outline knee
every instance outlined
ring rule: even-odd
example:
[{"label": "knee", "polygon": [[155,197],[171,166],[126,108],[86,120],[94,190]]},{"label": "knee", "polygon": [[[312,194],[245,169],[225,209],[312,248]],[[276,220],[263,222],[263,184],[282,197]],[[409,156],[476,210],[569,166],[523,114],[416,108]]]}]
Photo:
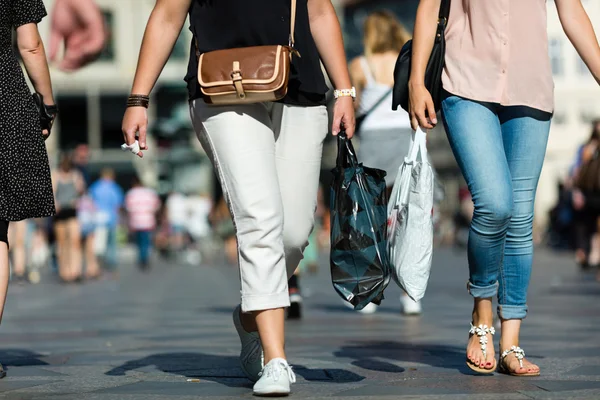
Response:
[{"label": "knee", "polygon": [[241,213],[233,216],[233,220],[235,228],[235,232],[241,249],[248,247],[271,247],[276,243],[281,243],[281,239],[283,232],[284,221],[282,213],[275,209],[266,208],[258,211],[251,214]]},{"label": "knee", "polygon": [[475,203],[475,210],[473,218],[473,225],[484,230],[493,231],[505,231],[507,228],[512,218],[513,200],[509,197],[504,198],[500,197],[496,197],[480,204]]},{"label": "knee", "polygon": [[285,249],[300,249],[302,252],[307,245],[309,237],[312,231],[314,224],[314,218],[306,219],[304,222],[297,221],[293,223],[289,223],[285,224],[283,237],[284,245]]},{"label": "knee", "polygon": [[507,240],[515,242],[522,242],[532,240],[533,232],[533,224],[534,216],[533,211],[523,214],[516,214],[512,217],[509,228],[508,232],[509,234]]}]

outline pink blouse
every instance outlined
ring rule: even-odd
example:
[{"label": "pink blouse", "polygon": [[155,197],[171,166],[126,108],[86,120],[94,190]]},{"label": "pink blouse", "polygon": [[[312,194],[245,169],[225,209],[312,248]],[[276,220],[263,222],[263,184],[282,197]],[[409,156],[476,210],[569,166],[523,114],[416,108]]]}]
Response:
[{"label": "pink blouse", "polygon": [[454,0],[452,2],[446,34],[447,43],[444,69],[442,79],[444,89],[455,95],[478,101],[498,103],[505,106],[522,105],[552,113],[554,107],[553,92],[554,87],[548,49],[546,14],[546,0]]}]

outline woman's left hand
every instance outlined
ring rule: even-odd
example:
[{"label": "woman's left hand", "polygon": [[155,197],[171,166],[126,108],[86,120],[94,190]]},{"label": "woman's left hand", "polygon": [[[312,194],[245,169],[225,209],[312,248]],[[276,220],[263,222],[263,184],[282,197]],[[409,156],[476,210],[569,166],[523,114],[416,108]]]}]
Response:
[{"label": "woman's left hand", "polygon": [[339,134],[341,130],[344,130],[347,138],[351,139],[355,132],[355,114],[353,101],[352,97],[344,96],[345,97],[340,97],[336,100],[333,111],[334,113],[332,128],[332,134],[335,136]]}]

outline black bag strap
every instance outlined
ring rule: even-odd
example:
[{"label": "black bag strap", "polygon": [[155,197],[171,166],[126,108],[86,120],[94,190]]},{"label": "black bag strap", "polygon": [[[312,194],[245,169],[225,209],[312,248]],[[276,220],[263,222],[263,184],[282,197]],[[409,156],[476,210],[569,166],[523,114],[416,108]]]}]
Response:
[{"label": "black bag strap", "polygon": [[358,118],[362,118],[367,116],[383,103],[388,96],[392,93],[394,88],[392,87],[386,91],[384,95],[379,98],[375,104],[371,106],[368,110],[359,115]]},{"label": "black bag strap", "polygon": [[351,166],[356,167],[359,163],[354,148],[350,139],[346,136],[345,131],[341,131],[338,135],[338,150],[336,162],[336,168],[345,168]]},{"label": "black bag strap", "polygon": [[438,17],[438,28],[441,24],[444,30],[445,29],[449,17],[451,0],[442,0],[440,6]]}]

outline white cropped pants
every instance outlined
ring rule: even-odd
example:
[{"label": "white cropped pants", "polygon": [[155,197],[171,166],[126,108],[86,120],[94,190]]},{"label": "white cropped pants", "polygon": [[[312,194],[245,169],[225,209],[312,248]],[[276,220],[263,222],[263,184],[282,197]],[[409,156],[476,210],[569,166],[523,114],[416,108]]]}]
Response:
[{"label": "white cropped pants", "polygon": [[236,229],[241,286],[241,308],[245,312],[285,307],[290,305],[287,283],[300,262],[314,223],[314,214],[316,207],[323,143],[328,131],[328,114],[325,106],[303,107],[272,103],[226,106],[208,106],[201,99],[191,102],[192,121],[200,142],[210,158],[218,174]]}]

